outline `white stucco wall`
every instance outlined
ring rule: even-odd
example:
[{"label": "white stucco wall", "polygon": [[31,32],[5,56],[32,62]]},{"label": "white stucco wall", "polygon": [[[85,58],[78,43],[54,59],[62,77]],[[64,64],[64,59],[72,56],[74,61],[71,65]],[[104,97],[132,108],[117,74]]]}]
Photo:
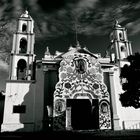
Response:
[{"label": "white stucco wall", "polygon": [[119,100],[119,94],[123,93],[122,87],[120,83],[120,81],[119,74],[120,76],[119,71],[118,69],[116,72],[115,70],[114,76],[115,80],[114,78],[115,84],[115,88],[116,98],[117,108],[118,114],[120,118],[120,124],[123,129],[122,124],[122,122],[125,121],[125,128],[127,128],[127,130],[130,126],[140,123],[140,109],[136,109],[132,107],[122,107],[121,102]]},{"label": "white stucco wall", "polygon": [[[33,123],[34,121],[34,115],[33,111],[34,107],[34,100],[35,84],[33,84],[29,82],[7,82],[6,87],[6,96],[5,100],[4,115],[2,127],[2,131],[16,131],[16,130],[24,128],[24,123],[29,124]],[[13,113],[13,106],[16,105],[24,105],[26,106],[26,110],[25,113]]]},{"label": "white stucco wall", "polygon": [[[7,82],[6,87],[6,94],[4,111],[4,115],[2,127],[1,131],[38,131],[42,129],[43,110],[44,89],[44,84],[43,72],[41,71],[37,71],[36,76],[37,74],[36,78],[37,82],[25,81],[12,81]],[[24,105],[26,106],[26,110],[25,113],[13,113],[13,106],[16,105]]]}]

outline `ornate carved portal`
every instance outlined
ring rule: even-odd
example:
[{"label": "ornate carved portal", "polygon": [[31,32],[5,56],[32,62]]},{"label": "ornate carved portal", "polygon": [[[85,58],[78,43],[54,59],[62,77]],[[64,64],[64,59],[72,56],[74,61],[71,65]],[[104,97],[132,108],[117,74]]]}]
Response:
[{"label": "ornate carved portal", "polygon": [[[110,96],[108,92],[107,87],[104,82],[103,75],[100,64],[97,59],[87,54],[76,53],[72,55],[69,55],[62,60],[60,64],[59,73],[59,80],[55,88],[54,96],[53,119],[53,125],[54,129],[106,129],[110,129],[112,128],[111,119],[110,100]],[[85,121],[88,124],[84,124]],[[87,122],[84,120],[88,120]],[[77,122],[80,121],[79,123]]]}]

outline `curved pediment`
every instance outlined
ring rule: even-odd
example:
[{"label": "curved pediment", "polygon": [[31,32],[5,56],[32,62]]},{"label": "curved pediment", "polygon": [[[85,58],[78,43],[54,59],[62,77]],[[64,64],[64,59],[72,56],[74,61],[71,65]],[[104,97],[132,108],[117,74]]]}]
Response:
[{"label": "curved pediment", "polygon": [[72,48],[71,50],[63,54],[62,53],[62,57],[67,57],[69,55],[76,53],[86,54],[91,56],[92,57],[96,58],[97,60],[98,56],[97,55],[92,53],[86,48]]}]

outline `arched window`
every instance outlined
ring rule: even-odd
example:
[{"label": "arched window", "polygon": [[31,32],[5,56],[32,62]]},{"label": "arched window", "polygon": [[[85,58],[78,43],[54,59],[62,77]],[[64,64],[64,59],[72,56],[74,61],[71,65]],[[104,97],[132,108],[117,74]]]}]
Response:
[{"label": "arched window", "polygon": [[127,57],[127,54],[126,47],[122,45],[120,48],[121,52],[121,59],[123,59]]},{"label": "arched window", "polygon": [[17,79],[20,80],[26,80],[26,69],[27,65],[25,60],[24,59],[20,59],[17,64]]},{"label": "arched window", "polygon": [[22,26],[22,32],[26,32],[27,28],[27,26],[28,25],[24,24]]},{"label": "arched window", "polygon": [[19,53],[26,53],[27,51],[27,40],[24,38],[23,37],[20,41],[20,48]]},{"label": "arched window", "polygon": [[104,101],[101,105],[101,112],[104,114],[108,112],[108,104],[105,102]]},{"label": "arched window", "polygon": [[126,50],[125,46],[121,46],[121,52],[125,52]]},{"label": "arched window", "polygon": [[123,40],[123,35],[120,31],[119,36],[120,40]]}]

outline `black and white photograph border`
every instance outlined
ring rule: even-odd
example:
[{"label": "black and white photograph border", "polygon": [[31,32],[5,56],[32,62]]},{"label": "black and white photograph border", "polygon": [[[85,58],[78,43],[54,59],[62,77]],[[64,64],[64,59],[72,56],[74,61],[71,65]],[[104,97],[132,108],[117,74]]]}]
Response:
[{"label": "black and white photograph border", "polygon": [[65,139],[69,138],[92,139],[140,139],[140,58],[140,16],[140,1],[138,0],[81,0],[1,0],[0,3],[0,138],[41,138],[58,138]]}]

